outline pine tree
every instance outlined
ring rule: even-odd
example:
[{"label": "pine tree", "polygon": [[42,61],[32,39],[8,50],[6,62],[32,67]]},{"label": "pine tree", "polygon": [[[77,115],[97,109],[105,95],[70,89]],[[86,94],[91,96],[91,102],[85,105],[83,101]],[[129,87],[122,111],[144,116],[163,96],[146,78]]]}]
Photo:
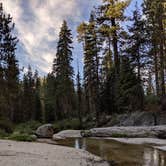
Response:
[{"label": "pine tree", "polygon": [[144,92],[140,81],[137,77],[132,68],[128,58],[124,57],[122,58],[119,83],[119,94],[117,94],[116,99],[116,106],[119,112],[128,111],[132,111],[143,110],[144,102]]},{"label": "pine tree", "polygon": [[1,77],[1,81],[3,90],[2,90],[0,95],[2,98],[3,103],[1,104],[4,106],[3,111],[7,113],[8,118],[13,121],[17,121],[17,112],[19,109],[17,104],[19,89],[19,73],[18,62],[16,59],[15,54],[16,46],[18,41],[16,37],[13,34],[14,27],[14,23],[12,22],[12,18],[10,15],[6,15],[2,7],[2,3],[0,3],[0,22],[1,20],[0,27],[0,59]]},{"label": "pine tree", "polygon": [[80,124],[80,128],[82,125],[82,118],[83,112],[82,114],[83,110],[83,98],[82,100],[83,96],[82,91],[81,81],[79,69],[78,68],[77,78],[76,82],[77,80],[77,102],[78,116]]},{"label": "pine tree", "polygon": [[35,85],[35,114],[34,119],[37,121],[42,122],[42,115],[43,117],[42,112],[41,97],[41,84],[40,77],[38,75],[38,71],[36,70],[34,75]]},{"label": "pine tree", "polygon": [[102,87],[101,98],[101,108],[105,113],[110,114],[117,113],[118,109],[116,106],[116,99],[117,93],[116,89],[117,87],[119,88],[117,84],[116,73],[114,66],[113,65],[110,69],[109,76],[105,80]]},{"label": "pine tree", "polygon": [[28,71],[25,75],[24,73],[23,84],[23,94],[22,107],[24,112],[23,116],[24,121],[33,120],[35,119],[35,81],[33,77],[33,73],[31,68],[29,65],[28,70]]},{"label": "pine tree", "polygon": [[54,74],[57,83],[56,92],[56,109],[57,117],[60,118],[68,117],[71,115],[74,108],[74,91],[73,74],[74,76],[73,68],[71,65],[72,59],[73,61],[72,54],[72,45],[71,47],[72,42],[72,38],[71,29],[70,31],[68,27],[66,21],[64,21],[62,25],[61,30],[59,35],[59,39],[57,49],[56,57],[54,60],[52,73]]},{"label": "pine tree", "polygon": [[148,27],[147,28],[150,33],[151,44],[151,48],[150,53],[152,54],[154,63],[155,73],[156,90],[158,97],[159,95],[161,96],[165,95],[165,73],[164,69],[165,63],[164,59],[165,57],[164,52],[165,42],[165,38],[164,19],[165,21],[164,12],[164,8],[163,3],[165,3],[161,0],[151,0],[153,1],[148,0],[144,0],[144,14],[145,14],[147,19],[147,23]]},{"label": "pine tree", "polygon": [[145,22],[142,18],[142,16],[136,3],[135,9],[133,13],[133,15],[131,21],[133,22],[131,26],[128,27],[129,33],[129,35],[127,53],[134,68],[136,69],[138,78],[141,80],[141,69],[143,69],[150,61],[146,53],[146,47],[147,39],[145,28]]},{"label": "pine tree", "polygon": [[98,56],[99,50],[99,43],[97,35],[96,25],[94,13],[91,13],[90,19],[88,24],[83,23],[79,26],[77,30],[79,34],[79,40],[80,38],[82,42],[83,40],[84,52],[84,82],[85,92],[87,104],[88,113],[89,111],[91,114],[95,113],[96,121],[96,122],[100,121],[98,120],[99,116],[99,100],[100,96],[99,95],[100,91],[100,87],[99,68],[99,54]]},{"label": "pine tree", "polygon": [[55,119],[56,118],[57,120],[57,112],[59,111],[56,111],[56,102],[55,104],[56,98],[56,88],[57,86],[55,78],[53,74],[49,73],[46,78],[44,86],[44,96],[45,112],[45,121],[51,123],[49,122],[53,122]]},{"label": "pine tree", "polygon": [[102,77],[103,81],[109,80],[107,79],[109,78],[111,71],[111,69],[113,66],[112,54],[111,54],[108,52],[107,51],[103,58],[102,63]]},{"label": "pine tree", "polygon": [[120,57],[118,47],[118,31],[121,29],[120,22],[124,21],[125,18],[124,13],[125,8],[128,6],[129,2],[129,1],[111,0],[103,0],[103,4],[99,7],[98,12],[99,14],[98,19],[98,23],[103,25],[101,26],[101,31],[106,35],[108,39],[109,49],[110,51],[110,41],[112,41],[113,55],[114,62],[115,66],[116,74],[118,76],[120,69]]}]

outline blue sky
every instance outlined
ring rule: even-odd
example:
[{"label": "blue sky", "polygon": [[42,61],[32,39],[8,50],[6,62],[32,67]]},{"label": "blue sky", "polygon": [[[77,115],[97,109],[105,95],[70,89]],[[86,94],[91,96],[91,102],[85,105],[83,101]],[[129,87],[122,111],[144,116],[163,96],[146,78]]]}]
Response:
[{"label": "blue sky", "polygon": [[[73,53],[74,58],[73,65],[76,70],[77,60],[78,58],[80,65],[82,69],[83,54],[82,56],[82,45],[77,42],[76,35],[77,37],[76,30],[77,26],[83,21],[87,21],[89,17],[90,11],[96,6],[101,3],[101,0],[0,0],[3,3],[4,9],[6,12],[11,14],[16,25],[16,33],[19,39],[19,42],[17,50],[17,57],[19,60],[20,67],[25,67],[25,72],[28,65],[30,64],[33,69],[37,69],[41,75],[45,75],[51,70],[53,58],[55,57],[56,51],[56,46],[58,38],[59,30],[64,19],[68,22],[69,26],[72,31],[74,43],[73,44],[74,48]],[[126,11],[127,15],[130,15],[136,0],[132,0],[131,4]],[[137,0],[139,5],[143,0]]]}]

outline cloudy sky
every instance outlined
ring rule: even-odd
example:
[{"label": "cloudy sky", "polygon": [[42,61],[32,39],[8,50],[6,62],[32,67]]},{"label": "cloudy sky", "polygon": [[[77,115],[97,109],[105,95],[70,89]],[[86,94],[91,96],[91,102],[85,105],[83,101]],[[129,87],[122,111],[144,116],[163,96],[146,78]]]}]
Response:
[{"label": "cloudy sky", "polygon": [[[76,28],[82,21],[86,21],[93,7],[100,3],[101,0],[0,0],[3,4],[4,9],[6,12],[11,14],[16,25],[15,27],[17,35],[19,39],[19,44],[17,50],[17,56],[20,62],[20,67],[24,66],[26,69],[29,64],[34,68],[38,70],[42,76],[50,71],[51,69],[53,59],[56,53],[56,46],[58,38],[59,31],[63,20],[67,20],[69,25],[72,30],[74,42],[74,48],[73,52],[74,60],[73,65],[75,68],[78,58],[81,66],[82,56],[81,45],[77,43],[76,34]],[[128,15],[133,6],[134,1],[127,10]]]}]

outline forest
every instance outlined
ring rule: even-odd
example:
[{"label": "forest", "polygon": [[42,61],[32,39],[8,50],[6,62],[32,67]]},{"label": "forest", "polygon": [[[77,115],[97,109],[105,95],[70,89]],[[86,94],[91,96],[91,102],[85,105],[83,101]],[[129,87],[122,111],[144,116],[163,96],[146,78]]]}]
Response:
[{"label": "forest", "polygon": [[125,9],[129,6],[130,1],[103,0],[102,4],[95,7],[91,13],[88,22],[82,22],[77,28],[77,41],[82,44],[83,51],[82,58],[84,61],[82,74],[79,65],[76,72],[72,65],[73,57],[73,40],[72,33],[67,21],[63,21],[59,34],[59,39],[57,43],[57,47],[52,65],[52,71],[43,77],[39,75],[37,70],[34,72],[29,64],[28,71],[24,72],[19,66],[19,63],[16,57],[16,51],[19,40],[14,32],[17,25],[14,24],[14,18],[3,10],[3,3],[0,4],[0,122],[0,126],[4,126],[4,121],[10,123],[17,124],[32,121],[37,121],[41,123],[49,123],[68,122],[68,126],[75,125],[79,128],[84,128],[100,126],[103,118],[117,114],[139,111],[165,111],[166,107],[166,88],[165,84],[166,62],[166,14],[164,0],[144,0],[141,9],[136,2],[135,8],[130,17],[125,15]]}]

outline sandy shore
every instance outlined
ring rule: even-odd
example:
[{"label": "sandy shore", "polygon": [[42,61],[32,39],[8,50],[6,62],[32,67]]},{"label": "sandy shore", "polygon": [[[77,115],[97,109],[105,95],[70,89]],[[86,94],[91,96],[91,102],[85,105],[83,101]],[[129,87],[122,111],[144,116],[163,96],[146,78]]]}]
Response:
[{"label": "sandy shore", "polygon": [[108,164],[102,160],[102,159],[87,152],[82,150],[78,150],[73,148],[66,147],[55,145],[51,145],[43,143],[35,143],[19,142],[4,140],[0,140],[0,166],[108,166]]}]

